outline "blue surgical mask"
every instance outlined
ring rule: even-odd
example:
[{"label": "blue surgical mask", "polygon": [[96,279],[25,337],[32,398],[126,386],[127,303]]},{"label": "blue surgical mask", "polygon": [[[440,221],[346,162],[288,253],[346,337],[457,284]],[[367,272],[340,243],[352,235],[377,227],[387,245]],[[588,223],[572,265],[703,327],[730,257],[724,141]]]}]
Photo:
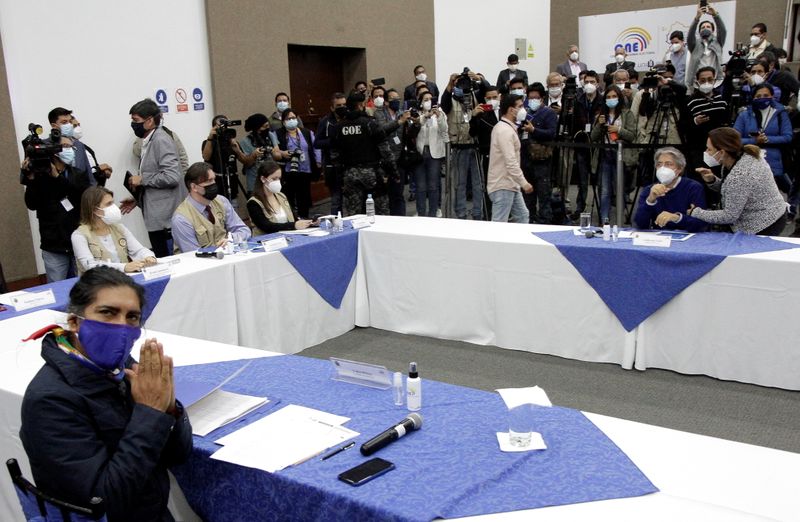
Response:
[{"label": "blue surgical mask", "polygon": [[540,108],[542,104],[542,100],[540,99],[529,99],[528,102],[528,106],[532,111],[536,111]]},{"label": "blue surgical mask", "polygon": [[74,126],[70,123],[66,123],[68,124],[64,124],[60,125],[60,131],[62,136],[67,137],[72,137],[73,135]]},{"label": "blue surgical mask", "polygon": [[605,102],[607,107],[612,109],[617,107],[619,102],[619,98],[613,98],[609,99],[606,99]]},{"label": "blue surgical mask", "polygon": [[289,103],[286,101],[278,101],[276,105],[278,112],[282,113],[283,112],[289,107]]},{"label": "blue surgical mask", "polygon": [[515,95],[524,96],[525,92],[524,89],[512,89],[514,90],[510,90],[510,94]]},{"label": "blue surgical mask", "polygon": [[462,89],[458,87],[454,87],[452,93],[454,97],[459,98],[463,97],[464,94],[463,89]]},{"label": "blue surgical mask", "polygon": [[141,328],[124,324],[107,323],[88,319],[83,319],[80,324],[79,332],[76,334],[86,357],[100,368],[112,373],[117,380],[121,380],[124,376],[124,366],[132,350],[134,344],[141,334]]},{"label": "blue surgical mask", "polygon": [[772,105],[772,98],[759,98],[752,100],[752,105],[755,110],[762,110],[766,109]]},{"label": "blue surgical mask", "polygon": [[62,151],[58,153],[58,156],[61,161],[67,165],[74,165],[75,157],[75,150],[71,148],[66,149],[62,149]]},{"label": "blue surgical mask", "polygon": [[288,118],[284,123],[285,127],[289,130],[293,130],[297,128],[298,126],[298,120],[295,118]]}]

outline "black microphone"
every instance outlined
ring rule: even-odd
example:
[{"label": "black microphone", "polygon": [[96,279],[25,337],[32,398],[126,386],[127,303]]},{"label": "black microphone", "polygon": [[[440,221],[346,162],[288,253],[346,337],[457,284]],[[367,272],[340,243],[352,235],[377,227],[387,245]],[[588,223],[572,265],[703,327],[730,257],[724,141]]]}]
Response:
[{"label": "black microphone", "polygon": [[386,446],[390,443],[404,436],[409,431],[416,430],[420,428],[422,424],[422,416],[417,413],[411,413],[398,424],[386,430],[363,444],[360,449],[361,453],[366,456],[370,455]]},{"label": "black microphone", "polygon": [[195,252],[196,257],[211,257],[219,259],[223,259],[225,255],[224,251],[219,250],[211,252],[204,252],[199,250]]}]

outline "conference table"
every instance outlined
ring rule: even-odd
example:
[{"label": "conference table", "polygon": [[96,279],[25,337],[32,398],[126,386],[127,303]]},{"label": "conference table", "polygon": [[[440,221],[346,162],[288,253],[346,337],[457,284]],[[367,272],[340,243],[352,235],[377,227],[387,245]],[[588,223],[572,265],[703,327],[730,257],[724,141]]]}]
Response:
[{"label": "conference table", "polygon": [[[594,520],[664,520],[751,521],[793,520],[800,511],[800,500],[795,493],[795,471],[800,464],[800,455],[657,427],[590,413],[582,414],[618,447],[660,491],[648,495],[468,517],[464,520],[527,520],[564,521],[590,518]],[[19,406],[26,386],[43,362],[38,355],[40,341],[23,343],[6,342],[0,351],[0,411],[3,417],[2,455],[20,460],[24,474],[31,475],[17,435],[19,428]],[[268,360],[296,359],[303,364],[321,364],[325,362],[151,331],[149,335],[158,337],[175,361],[177,371],[199,371],[243,359]],[[245,475],[281,489],[286,504],[305,502],[300,496],[319,493],[298,487],[314,472],[315,464],[310,462],[274,474],[226,465],[219,477]],[[185,500],[205,496],[236,494],[226,490],[213,490],[214,480],[204,482],[209,489],[190,490],[192,483],[178,485],[174,483],[170,507],[177,520],[200,520]],[[20,338],[42,325],[63,320],[63,313],[43,310],[0,323],[0,334],[5,340]],[[428,424],[377,455],[391,459],[387,454],[403,444],[425,445],[427,438],[435,436],[437,418],[443,416],[449,406],[430,403],[421,410]],[[377,391],[375,408],[364,407],[350,412],[352,423],[371,418],[382,411],[387,418],[400,418],[406,413],[403,407],[383,406],[390,402],[389,391]],[[336,480],[320,489],[335,489],[335,498],[341,503],[370,493],[369,487],[404,488],[400,485],[389,486],[390,474],[360,488],[335,488]],[[0,520],[21,520],[18,504],[6,474],[1,474],[2,500]],[[317,405],[299,398],[308,396],[308,390],[298,389],[290,394],[287,387],[274,410],[289,404]],[[353,463],[366,460],[351,449],[346,460],[331,459],[332,473],[338,473]],[[200,450],[211,442],[196,435],[194,457],[203,465],[209,465],[208,457]],[[495,394],[460,388],[471,400],[490,401]],[[332,382],[323,372],[311,386],[358,386]],[[235,520],[240,514],[235,506],[226,508],[224,520]],[[348,512],[332,511],[325,519],[348,518]],[[374,434],[365,430],[356,440],[359,445]],[[397,460],[398,471],[409,468],[410,462]],[[231,384],[231,391],[240,391],[235,379]],[[254,386],[246,378],[238,386]],[[438,383],[428,382],[432,395]],[[480,435],[480,429],[469,431],[475,436]]]}]

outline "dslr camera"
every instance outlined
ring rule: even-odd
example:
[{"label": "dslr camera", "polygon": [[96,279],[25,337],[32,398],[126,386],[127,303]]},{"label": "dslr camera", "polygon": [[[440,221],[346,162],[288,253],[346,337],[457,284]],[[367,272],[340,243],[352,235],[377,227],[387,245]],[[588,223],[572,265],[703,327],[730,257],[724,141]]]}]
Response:
[{"label": "dslr camera", "polygon": [[49,173],[51,168],[51,161],[53,157],[62,151],[61,138],[61,133],[59,129],[55,128],[51,129],[47,142],[41,139],[40,135],[44,132],[41,125],[34,123],[29,123],[28,128],[30,134],[21,142],[24,150],[25,156],[29,161],[29,165],[28,170],[34,174]]},{"label": "dslr camera", "polygon": [[289,151],[290,157],[288,161],[287,160],[286,171],[288,173],[299,172],[300,164],[303,154],[302,150],[296,149],[290,152]]},{"label": "dslr camera", "polygon": [[462,73],[458,77],[455,82],[455,87],[459,88],[463,91],[465,95],[470,94],[474,91],[477,91],[479,88],[479,83],[473,80],[469,75],[470,71],[469,67],[464,67]]}]

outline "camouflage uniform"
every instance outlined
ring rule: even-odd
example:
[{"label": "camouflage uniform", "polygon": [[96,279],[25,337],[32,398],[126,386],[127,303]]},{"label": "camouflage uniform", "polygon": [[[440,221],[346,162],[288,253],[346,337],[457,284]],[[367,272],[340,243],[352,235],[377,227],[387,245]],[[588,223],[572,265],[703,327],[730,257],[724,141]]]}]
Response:
[{"label": "camouflage uniform", "polygon": [[367,195],[371,193],[375,204],[375,211],[377,215],[389,215],[389,201],[385,182],[383,178],[384,174],[381,168],[358,166],[346,168],[344,176],[343,197],[343,215],[363,214],[366,210],[365,206]]}]

